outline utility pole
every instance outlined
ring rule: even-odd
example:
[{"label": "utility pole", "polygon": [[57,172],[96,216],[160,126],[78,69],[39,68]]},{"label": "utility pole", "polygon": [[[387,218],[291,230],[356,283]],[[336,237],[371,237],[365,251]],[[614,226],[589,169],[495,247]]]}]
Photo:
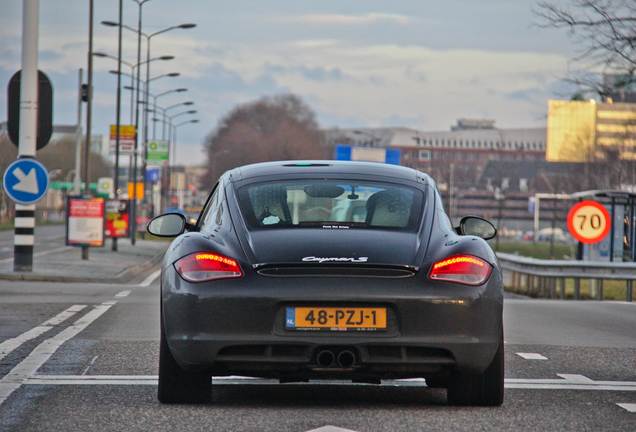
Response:
[{"label": "utility pole", "polygon": [[[89,7],[89,38],[88,61],[87,95],[87,110],[86,133],[86,142],[84,151],[84,178],[85,184],[84,197],[91,197],[90,189],[89,170],[89,160],[91,137],[92,102],[93,84],[92,73],[93,75],[93,26],[94,0],[90,0]],[[82,246],[81,256],[84,261],[89,259],[89,246]]]}]

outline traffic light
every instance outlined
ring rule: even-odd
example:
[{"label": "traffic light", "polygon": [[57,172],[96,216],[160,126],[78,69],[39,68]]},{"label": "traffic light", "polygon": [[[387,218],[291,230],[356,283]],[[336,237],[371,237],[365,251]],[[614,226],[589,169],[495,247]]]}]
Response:
[{"label": "traffic light", "polygon": [[88,88],[88,84],[82,84],[81,89],[81,100],[84,102],[88,102],[89,94]]},{"label": "traffic light", "polygon": [[[38,151],[48,144],[53,131],[53,91],[51,81],[42,71],[38,71],[38,107],[36,145]],[[19,146],[20,101],[21,79],[21,71],[17,71],[10,80],[7,89],[8,100],[7,127],[9,136],[14,145]]]}]

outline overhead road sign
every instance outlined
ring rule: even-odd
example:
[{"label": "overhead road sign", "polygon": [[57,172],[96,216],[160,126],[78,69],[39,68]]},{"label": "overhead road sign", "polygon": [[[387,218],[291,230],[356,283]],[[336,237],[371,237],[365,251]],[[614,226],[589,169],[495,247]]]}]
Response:
[{"label": "overhead road sign", "polygon": [[48,190],[49,186],[49,179],[48,172],[45,166],[37,160],[30,158],[22,158],[13,162],[6,170],[3,177],[3,187],[10,199],[16,203],[26,205],[34,204],[44,197]]}]

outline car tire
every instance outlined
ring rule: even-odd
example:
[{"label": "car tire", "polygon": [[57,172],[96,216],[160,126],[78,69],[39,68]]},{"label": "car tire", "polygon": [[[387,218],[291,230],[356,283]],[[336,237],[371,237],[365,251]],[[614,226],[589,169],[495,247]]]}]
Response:
[{"label": "car tire", "polygon": [[456,405],[465,406],[469,405],[482,406],[499,406],[503,404],[504,396],[504,351],[503,336],[502,336],[495,356],[488,368],[482,374],[468,374],[456,372],[452,374],[451,379],[447,388],[447,400],[450,405]]},{"label": "car tire", "polygon": [[212,388],[211,375],[207,373],[197,372],[188,372],[180,368],[173,356],[168,346],[166,338],[165,329],[162,315],[161,320],[160,351],[159,360],[158,398],[160,402],[166,404],[177,404],[182,403],[186,404],[205,403],[211,401],[211,392]]}]

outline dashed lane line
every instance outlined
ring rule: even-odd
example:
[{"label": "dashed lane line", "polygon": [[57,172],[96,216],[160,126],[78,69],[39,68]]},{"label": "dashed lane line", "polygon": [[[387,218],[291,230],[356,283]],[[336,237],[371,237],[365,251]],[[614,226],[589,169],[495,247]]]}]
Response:
[{"label": "dashed lane line", "polygon": [[0,360],[2,359],[24,343],[41,335],[58,325],[85,308],[87,305],[74,305],[52,318],[24,333],[16,337],[0,343]]},{"label": "dashed lane line", "polygon": [[628,411],[629,412],[636,413],[636,403],[618,403],[617,405],[622,408]]},{"label": "dashed lane line", "polygon": [[30,377],[34,375],[37,371],[57,350],[63,343],[74,337],[92,323],[110,308],[113,304],[101,304],[96,306],[72,325],[51,338],[43,342],[34,349],[27,357],[0,380],[0,405],[17,389]]},{"label": "dashed lane line", "polygon": [[540,354],[536,353],[517,353],[515,354],[527,360],[548,360],[548,358]]},{"label": "dashed lane line", "polygon": [[314,429],[307,431],[308,432],[358,432],[356,431],[342,428],[330,425],[329,425]]},{"label": "dashed lane line", "polygon": [[145,280],[141,282],[138,286],[145,287],[149,286],[160,274],[161,272],[161,270],[159,269],[150,274]]}]

